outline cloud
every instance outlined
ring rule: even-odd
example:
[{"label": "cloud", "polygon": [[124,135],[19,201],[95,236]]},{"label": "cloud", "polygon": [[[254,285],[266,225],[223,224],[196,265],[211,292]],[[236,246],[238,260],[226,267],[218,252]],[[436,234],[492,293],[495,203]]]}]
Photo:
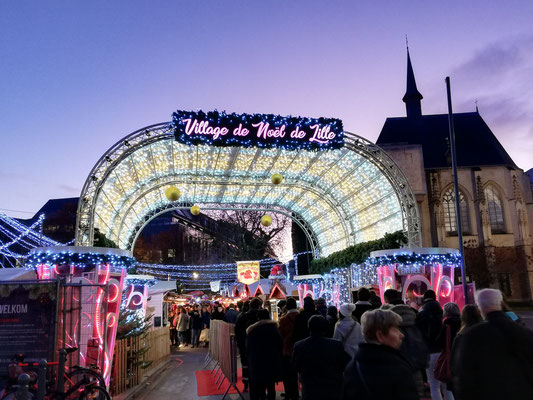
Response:
[{"label": "cloud", "polygon": [[454,110],[460,111],[465,110],[471,111],[476,99],[480,113],[492,130],[502,143],[518,166],[527,169],[533,166],[530,155],[533,150],[533,79],[533,36],[521,36],[489,44],[473,54],[471,58],[466,60],[455,68],[451,76],[454,81],[454,87],[460,89],[455,91]]}]

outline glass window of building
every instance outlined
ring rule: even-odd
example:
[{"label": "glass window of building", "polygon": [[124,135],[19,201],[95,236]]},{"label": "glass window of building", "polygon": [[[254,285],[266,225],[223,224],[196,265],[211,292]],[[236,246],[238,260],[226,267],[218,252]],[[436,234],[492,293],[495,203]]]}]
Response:
[{"label": "glass window of building", "polygon": [[492,233],[501,233],[505,231],[504,221],[503,214],[502,203],[498,193],[493,186],[489,185],[484,189],[485,198],[487,203],[488,215],[490,223]]},{"label": "glass window of building", "polygon": [[[457,235],[457,223],[456,216],[455,197],[454,188],[450,187],[443,195],[442,203],[444,210],[444,219],[446,232],[447,232],[451,235]],[[463,193],[459,191],[460,204],[462,228],[463,234],[469,234],[471,231],[469,213],[468,204],[466,198]]]}]

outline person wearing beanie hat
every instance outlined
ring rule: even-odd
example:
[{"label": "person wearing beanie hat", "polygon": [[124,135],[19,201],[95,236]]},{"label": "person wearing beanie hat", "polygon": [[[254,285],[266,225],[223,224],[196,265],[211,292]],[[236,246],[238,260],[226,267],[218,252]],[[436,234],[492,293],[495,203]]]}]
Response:
[{"label": "person wearing beanie hat", "polygon": [[344,317],[351,316],[353,311],[355,310],[355,305],[351,303],[345,303],[340,306],[340,312]]},{"label": "person wearing beanie hat", "polygon": [[351,303],[345,303],[340,306],[340,319],[335,328],[333,338],[341,341],[346,352],[353,359],[354,356],[358,348],[359,344],[364,342],[364,339],[360,324],[352,318],[352,314],[355,309],[355,305]]}]

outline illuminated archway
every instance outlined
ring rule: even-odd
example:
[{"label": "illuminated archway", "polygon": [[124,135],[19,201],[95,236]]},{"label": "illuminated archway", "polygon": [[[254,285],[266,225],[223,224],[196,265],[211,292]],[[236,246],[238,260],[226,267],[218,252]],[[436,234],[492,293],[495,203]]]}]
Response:
[{"label": "illuminated archway", "polygon": [[[132,249],[138,233],[152,218],[166,210],[188,207],[192,204],[199,204],[205,208],[251,206],[258,209],[279,211],[290,217],[303,228],[317,254],[325,256],[354,244],[380,238],[387,232],[405,230],[410,245],[420,245],[419,216],[415,198],[404,174],[386,153],[376,145],[354,134],[344,132],[345,146],[337,150],[314,151],[301,149],[287,150],[280,148],[239,147],[200,145],[193,146],[176,142],[171,124],[167,122],[146,127],[132,133],[112,146],[95,165],[85,183],[80,198],[75,242],[79,245],[92,245],[95,227],[124,249]],[[171,203],[165,198],[164,191],[170,185],[177,186],[182,194],[178,202]],[[284,179],[280,185],[273,185],[270,180],[272,173],[280,173]]]}]

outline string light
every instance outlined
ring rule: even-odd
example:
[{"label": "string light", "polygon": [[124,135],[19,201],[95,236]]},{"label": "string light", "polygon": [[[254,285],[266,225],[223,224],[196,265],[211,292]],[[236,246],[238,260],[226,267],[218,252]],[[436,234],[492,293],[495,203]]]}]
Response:
[{"label": "string light", "polygon": [[[144,218],[167,209],[169,204],[163,192],[170,185],[178,185],[182,195],[173,206],[189,209],[193,203],[205,210],[214,204],[223,204],[227,207],[239,207],[245,204],[253,204],[260,208],[272,209],[273,205],[289,210],[306,222],[320,249],[320,256],[326,256],[354,244],[381,238],[385,233],[404,229],[402,206],[393,184],[382,171],[382,166],[364,154],[347,148],[317,152],[304,149],[293,151],[284,148],[232,147],[201,145],[192,146],[176,142],[171,134],[172,127],[164,128],[157,141],[152,136],[145,146],[140,141],[133,150],[114,164],[106,167],[109,173],[98,175],[106,178],[97,184],[99,189],[85,196],[94,216],[94,226],[122,248],[129,248],[138,228],[145,222]],[[271,172],[282,174],[283,183],[272,186]],[[122,157],[116,153],[112,158]]]},{"label": "string light", "polygon": [[123,256],[111,254],[105,254],[90,252],[84,253],[80,253],[69,250],[63,250],[56,252],[49,250],[43,251],[30,252],[26,260],[26,267],[31,268],[35,268],[39,265],[46,265],[50,266],[55,265],[68,265],[76,267],[84,267],[87,265],[99,265],[109,263],[114,270],[120,270],[123,268],[130,268],[136,264],[135,258],[128,256]]}]

